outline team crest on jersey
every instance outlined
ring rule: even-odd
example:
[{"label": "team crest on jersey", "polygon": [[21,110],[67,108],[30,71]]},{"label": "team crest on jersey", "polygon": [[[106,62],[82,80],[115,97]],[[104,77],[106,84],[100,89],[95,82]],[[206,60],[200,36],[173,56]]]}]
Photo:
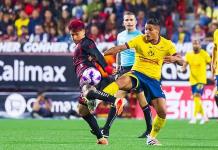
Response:
[{"label": "team crest on jersey", "polygon": [[150,50],[148,52],[149,57],[150,56],[154,56],[154,52]]}]

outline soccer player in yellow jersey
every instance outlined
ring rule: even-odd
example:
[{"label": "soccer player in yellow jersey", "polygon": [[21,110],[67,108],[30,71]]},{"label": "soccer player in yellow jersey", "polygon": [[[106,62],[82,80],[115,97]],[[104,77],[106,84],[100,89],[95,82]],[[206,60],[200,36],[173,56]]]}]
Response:
[{"label": "soccer player in yellow jersey", "polygon": [[217,107],[218,107],[218,62],[217,64],[218,58],[218,53],[217,55],[218,51],[218,29],[216,29],[214,33],[213,40],[214,38],[214,46],[212,58],[212,63],[211,67],[213,75],[213,77],[215,73],[216,77],[216,85],[217,91],[216,89],[215,99]]},{"label": "soccer player in yellow jersey", "polygon": [[160,130],[164,125],[166,121],[166,103],[165,96],[162,90],[160,81],[161,75],[161,70],[163,62],[172,63],[177,63],[183,66],[183,59],[176,52],[175,47],[172,42],[160,36],[160,23],[158,19],[154,18],[149,18],[145,26],[145,35],[140,35],[132,39],[128,42],[122,45],[117,46],[110,49],[104,52],[105,55],[115,54],[124,50],[128,48],[135,48],[135,61],[131,71],[125,74],[109,85],[105,88],[105,92],[109,93],[113,96],[119,90],[127,90],[135,88],[144,91],[144,95],[149,103],[153,106],[157,113],[157,114],[154,120],[152,130],[150,134],[147,139],[147,145],[157,145],[161,144],[157,141],[156,137]]},{"label": "soccer player in yellow jersey", "polygon": [[199,40],[192,40],[193,50],[189,52],[186,53],[185,58],[185,62],[182,67],[182,72],[184,72],[189,64],[190,72],[190,76],[189,80],[191,85],[194,102],[194,114],[191,120],[190,121],[191,124],[195,124],[197,121],[197,117],[198,113],[200,113],[202,117],[200,124],[204,124],[208,119],[204,113],[203,106],[202,107],[201,97],[203,93],[203,89],[205,84],[206,84],[206,67],[211,61],[211,59],[209,55],[205,50],[201,49],[201,45]]}]

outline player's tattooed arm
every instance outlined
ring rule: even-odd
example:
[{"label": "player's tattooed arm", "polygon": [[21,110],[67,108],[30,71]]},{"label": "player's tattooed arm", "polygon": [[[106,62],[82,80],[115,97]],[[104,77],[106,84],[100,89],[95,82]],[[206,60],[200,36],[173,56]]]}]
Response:
[{"label": "player's tattooed arm", "polygon": [[184,61],[183,65],[180,70],[177,71],[179,72],[183,72],[183,73],[187,70],[188,62]]},{"label": "player's tattooed arm", "polygon": [[104,52],[104,55],[114,55],[128,48],[127,47],[124,43],[123,45],[116,46],[109,49]]},{"label": "player's tattooed arm", "polygon": [[176,53],[176,54],[169,56],[165,56],[164,58],[164,62],[167,63],[175,63],[181,66],[183,66],[184,62],[184,61],[181,55],[180,55]]}]

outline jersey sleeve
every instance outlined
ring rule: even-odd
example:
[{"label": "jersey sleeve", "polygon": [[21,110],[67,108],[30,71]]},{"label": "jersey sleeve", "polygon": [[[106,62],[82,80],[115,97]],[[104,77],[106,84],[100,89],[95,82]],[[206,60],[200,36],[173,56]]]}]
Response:
[{"label": "jersey sleeve", "polygon": [[176,48],[174,44],[170,41],[169,46],[169,52],[168,50],[169,55],[172,55],[176,54]]},{"label": "jersey sleeve", "polygon": [[217,45],[218,41],[218,36],[217,38],[218,34],[218,29],[216,29],[213,35],[214,43],[215,44]]},{"label": "jersey sleeve", "polygon": [[125,43],[126,45],[129,49],[132,48],[136,48],[137,46],[138,38],[141,36],[138,36]]},{"label": "jersey sleeve", "polygon": [[117,36],[117,45],[120,45],[120,32]]},{"label": "jersey sleeve", "polygon": [[85,51],[91,56],[95,58],[96,62],[103,68],[104,68],[108,65],[107,64],[103,56],[96,46],[97,45],[93,42],[95,41],[90,40],[86,40],[88,41],[85,41],[84,46]]},{"label": "jersey sleeve", "polygon": [[184,59],[186,62],[189,62],[189,53],[186,53]]}]

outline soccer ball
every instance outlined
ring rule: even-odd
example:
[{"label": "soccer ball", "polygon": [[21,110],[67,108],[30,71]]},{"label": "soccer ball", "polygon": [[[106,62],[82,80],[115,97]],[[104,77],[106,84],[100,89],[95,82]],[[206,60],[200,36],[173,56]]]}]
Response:
[{"label": "soccer ball", "polygon": [[92,67],[90,67],[86,69],[85,70],[82,75],[81,80],[82,84],[97,85],[101,80],[101,76],[100,72],[96,69]]}]

